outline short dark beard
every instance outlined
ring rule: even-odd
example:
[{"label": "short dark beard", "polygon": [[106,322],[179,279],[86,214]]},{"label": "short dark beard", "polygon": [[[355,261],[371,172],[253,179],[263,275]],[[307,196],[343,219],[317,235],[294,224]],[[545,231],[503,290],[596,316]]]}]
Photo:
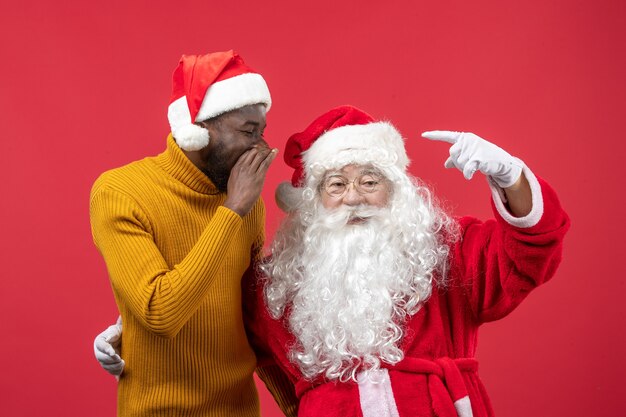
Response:
[{"label": "short dark beard", "polygon": [[[217,188],[221,192],[226,192],[230,173],[230,169],[225,164],[227,158],[223,146],[218,143],[208,156],[205,165],[201,170]],[[206,120],[205,119],[203,127],[208,129],[207,125],[211,125],[215,129],[219,129],[221,125],[221,117],[219,116]]]},{"label": "short dark beard", "polygon": [[209,156],[205,167],[202,171],[211,181],[216,187],[220,192],[226,192],[229,178],[230,174],[230,170],[225,166],[223,158],[220,158],[218,153],[212,152]]}]

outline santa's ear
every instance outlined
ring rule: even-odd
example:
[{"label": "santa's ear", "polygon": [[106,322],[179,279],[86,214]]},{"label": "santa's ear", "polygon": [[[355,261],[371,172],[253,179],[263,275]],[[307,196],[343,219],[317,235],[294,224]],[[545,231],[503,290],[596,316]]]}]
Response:
[{"label": "santa's ear", "polygon": [[283,182],[278,185],[275,194],[275,200],[279,208],[285,212],[290,212],[296,210],[299,206],[303,200],[303,189],[298,187],[294,187],[290,182]]}]

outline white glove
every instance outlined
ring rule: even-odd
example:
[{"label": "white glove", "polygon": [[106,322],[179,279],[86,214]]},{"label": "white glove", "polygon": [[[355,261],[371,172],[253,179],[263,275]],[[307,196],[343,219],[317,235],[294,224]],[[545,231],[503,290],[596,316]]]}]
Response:
[{"label": "white glove", "polygon": [[430,131],[422,133],[422,137],[433,140],[447,142],[453,144],[449,149],[450,156],[445,163],[446,168],[455,167],[462,171],[465,178],[470,180],[477,170],[490,177],[503,189],[512,186],[520,177],[524,163],[494,144],[487,141],[472,133],[448,131]]},{"label": "white glove", "polygon": [[109,373],[117,378],[118,380],[124,369],[125,362],[119,355],[119,347],[121,343],[122,331],[122,326],[121,315],[115,324],[110,326],[96,337],[94,341],[94,349],[95,357],[103,368]]}]

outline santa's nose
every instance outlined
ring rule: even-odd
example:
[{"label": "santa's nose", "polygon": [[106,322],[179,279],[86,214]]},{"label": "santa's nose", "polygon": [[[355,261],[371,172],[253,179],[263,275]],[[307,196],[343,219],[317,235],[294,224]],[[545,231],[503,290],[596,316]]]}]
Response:
[{"label": "santa's nose", "polygon": [[342,203],[349,206],[353,206],[363,204],[364,200],[363,195],[359,193],[356,189],[353,184],[349,184],[348,188],[343,198]]}]

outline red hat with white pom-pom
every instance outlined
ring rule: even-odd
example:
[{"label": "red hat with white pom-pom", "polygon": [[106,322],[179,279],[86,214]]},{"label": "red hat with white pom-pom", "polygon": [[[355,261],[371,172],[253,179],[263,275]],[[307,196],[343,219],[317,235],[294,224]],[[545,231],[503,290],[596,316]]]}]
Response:
[{"label": "red hat with white pom-pom", "polygon": [[308,180],[320,180],[324,172],[330,169],[340,168],[350,164],[371,164],[385,171],[394,166],[404,173],[409,163],[402,137],[392,124],[387,122],[374,120],[370,115],[355,107],[346,105],[335,108],[325,113],[313,121],[304,131],[292,135],[287,142],[284,155],[285,163],[295,169],[290,183],[286,182],[280,184],[276,192],[276,200],[279,207],[285,211],[295,210],[302,199],[302,192]]},{"label": "red hat with white pom-pom", "polygon": [[203,55],[183,55],[173,74],[173,88],[168,113],[168,118],[172,134],[180,148],[190,151],[200,150],[209,144],[209,132],[203,127],[193,124],[245,106],[255,104],[265,104],[267,111],[271,106],[271,95],[263,77],[245,65],[242,58],[235,52],[231,50]]}]

